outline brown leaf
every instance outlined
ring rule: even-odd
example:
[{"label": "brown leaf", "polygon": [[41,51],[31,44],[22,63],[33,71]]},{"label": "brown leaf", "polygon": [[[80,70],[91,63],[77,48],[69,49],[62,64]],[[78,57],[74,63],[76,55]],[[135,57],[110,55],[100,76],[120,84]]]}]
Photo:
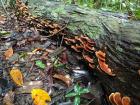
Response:
[{"label": "brown leaf", "polygon": [[10,48],[9,49],[5,51],[4,55],[6,59],[8,59],[12,56],[14,52],[13,53],[13,48],[12,47]]},{"label": "brown leaf", "polygon": [[4,105],[14,105],[13,100],[14,102],[14,92],[10,91],[7,93],[6,93],[3,99],[3,101]]},{"label": "brown leaf", "polygon": [[68,87],[70,86],[72,82],[71,78],[66,75],[57,74],[56,73],[53,77],[57,79],[61,80],[65,83],[66,83]]},{"label": "brown leaf", "polygon": [[6,17],[2,16],[0,16],[0,24],[4,24],[6,19]]}]

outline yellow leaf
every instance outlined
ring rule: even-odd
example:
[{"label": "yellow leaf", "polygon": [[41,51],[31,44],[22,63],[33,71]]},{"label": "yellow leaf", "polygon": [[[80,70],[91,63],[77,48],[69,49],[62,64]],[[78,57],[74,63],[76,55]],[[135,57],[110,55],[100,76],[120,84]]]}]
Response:
[{"label": "yellow leaf", "polygon": [[21,86],[23,85],[23,78],[22,74],[20,70],[16,68],[14,68],[10,71],[10,75],[12,79],[15,83],[16,85]]},{"label": "yellow leaf", "polygon": [[41,89],[32,89],[31,94],[32,99],[34,100],[34,104],[37,105],[47,105],[46,101],[49,101],[50,103],[51,99],[48,93],[45,91]]},{"label": "yellow leaf", "polygon": [[12,47],[10,48],[7,50],[6,50],[4,54],[6,59],[8,59],[13,55],[13,51]]}]

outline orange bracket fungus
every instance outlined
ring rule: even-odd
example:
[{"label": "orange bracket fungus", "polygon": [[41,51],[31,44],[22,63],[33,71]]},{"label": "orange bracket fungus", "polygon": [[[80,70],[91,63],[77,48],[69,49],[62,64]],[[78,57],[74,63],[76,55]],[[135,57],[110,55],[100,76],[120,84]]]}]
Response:
[{"label": "orange bracket fungus", "polygon": [[130,97],[126,96],[122,97],[120,93],[118,92],[114,92],[116,93],[111,93],[109,97],[109,101],[110,101],[112,105],[130,105],[131,102]]},{"label": "orange bracket fungus", "polygon": [[105,53],[99,50],[100,51],[97,51],[95,52],[98,59],[98,62],[101,69],[103,71],[109,75],[111,76],[115,76],[116,75],[112,73],[112,71],[108,66],[105,61],[107,60],[105,60],[106,54]]},{"label": "orange bracket fungus", "polygon": [[94,45],[95,47],[95,42],[91,39],[88,37],[84,35],[80,35],[82,36],[77,36],[70,38],[64,38],[64,40],[65,44],[71,47],[75,52],[80,53],[82,54],[83,58],[88,64],[90,68],[94,69],[95,67],[94,60],[92,56],[90,55],[94,54],[95,50]]}]

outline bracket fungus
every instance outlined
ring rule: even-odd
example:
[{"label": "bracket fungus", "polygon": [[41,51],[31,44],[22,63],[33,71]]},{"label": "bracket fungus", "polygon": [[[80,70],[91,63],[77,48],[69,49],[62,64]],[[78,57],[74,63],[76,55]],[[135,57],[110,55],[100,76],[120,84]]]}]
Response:
[{"label": "bracket fungus", "polygon": [[83,58],[88,64],[90,68],[94,69],[95,67],[94,60],[92,56],[91,55],[95,53],[95,47],[94,49],[95,45],[95,42],[91,39],[88,37],[84,35],[80,35],[82,36],[77,36],[70,38],[64,38],[64,40],[65,44],[71,47],[75,52],[80,53],[82,54]]},{"label": "bracket fungus", "polygon": [[130,97],[126,96],[123,96],[123,98],[119,92],[114,92],[116,93],[111,93],[109,97],[109,101],[110,101],[112,105],[130,105],[131,104],[131,100]]},{"label": "bracket fungus", "polygon": [[106,63],[106,59],[105,61],[106,54],[103,52],[99,50],[100,51],[96,51],[95,53],[98,59],[98,62],[101,69],[103,71],[109,75],[111,76],[115,76],[115,74],[113,74],[111,69],[110,69]]}]

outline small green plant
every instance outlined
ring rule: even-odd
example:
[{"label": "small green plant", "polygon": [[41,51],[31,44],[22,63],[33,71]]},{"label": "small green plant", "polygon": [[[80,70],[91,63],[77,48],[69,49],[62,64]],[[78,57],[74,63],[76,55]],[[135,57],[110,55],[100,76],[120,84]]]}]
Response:
[{"label": "small green plant", "polygon": [[60,68],[65,66],[65,64],[60,63],[58,57],[54,62],[53,64],[55,68]]},{"label": "small green plant", "polygon": [[90,92],[88,88],[84,88],[80,87],[78,84],[74,86],[74,92],[72,92],[68,93],[65,97],[71,98],[69,97],[75,97],[74,100],[74,105],[80,105],[80,97],[82,94],[89,93]]},{"label": "small green plant", "polygon": [[35,65],[42,69],[45,69],[46,66],[45,65],[41,60],[37,60],[35,63]]}]

